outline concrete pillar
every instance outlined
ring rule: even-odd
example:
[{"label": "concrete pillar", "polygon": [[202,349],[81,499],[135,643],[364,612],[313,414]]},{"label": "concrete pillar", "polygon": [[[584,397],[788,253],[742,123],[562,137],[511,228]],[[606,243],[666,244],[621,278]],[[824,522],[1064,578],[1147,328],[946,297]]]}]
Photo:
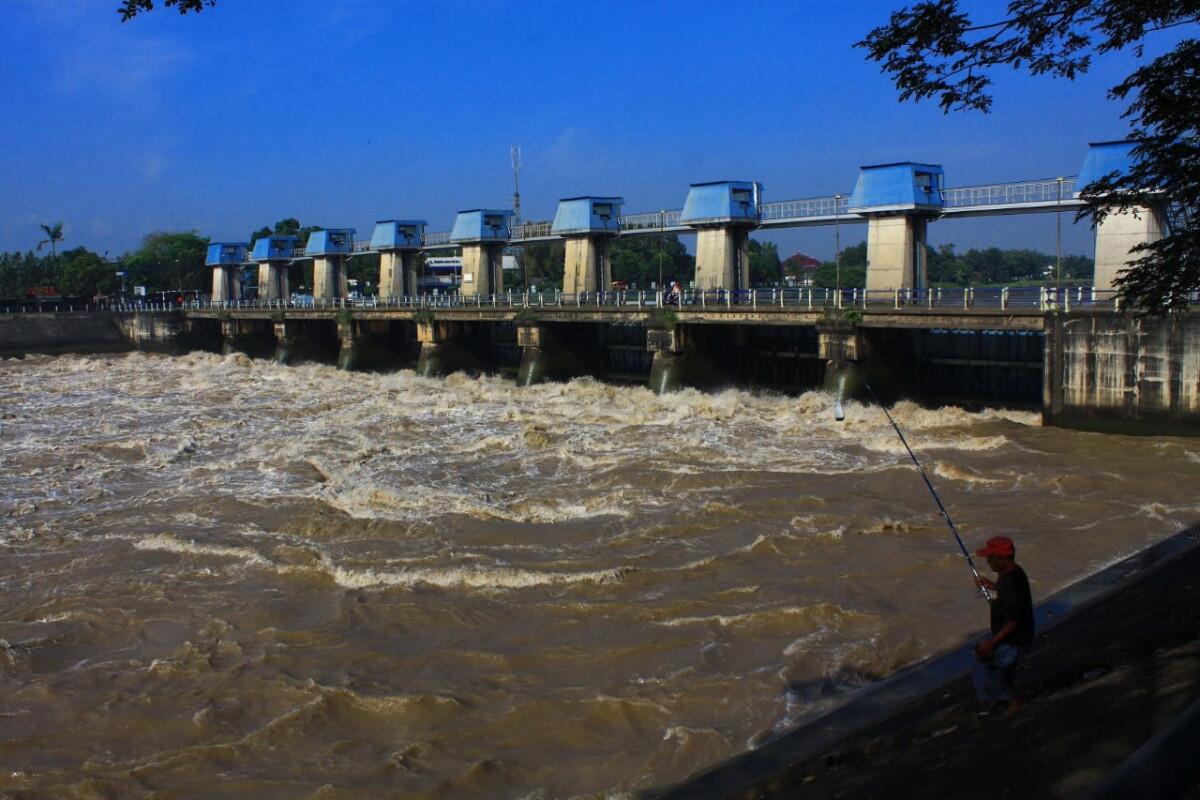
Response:
[{"label": "concrete pillar", "polygon": [[462,245],[462,281],[460,289],[464,296],[486,296],[503,293],[503,243],[467,243]]},{"label": "concrete pillar", "polygon": [[357,366],[359,359],[359,343],[360,334],[356,320],[351,319],[338,322],[337,327],[339,343],[338,369],[349,370],[353,369]]},{"label": "concrete pillar", "polygon": [[563,291],[570,294],[589,293],[608,290],[611,285],[611,264],[609,256],[609,236],[568,237],[565,241],[565,264],[563,284]]},{"label": "concrete pillar", "polygon": [[276,345],[274,360],[279,363],[286,364],[290,362],[295,358],[297,351],[298,332],[296,323],[290,323],[285,320],[273,323]]},{"label": "concrete pillar", "polygon": [[527,386],[542,382],[546,374],[545,333],[539,324],[519,324],[517,328],[517,341],[522,350],[522,359],[518,369],[517,384],[521,386]]},{"label": "concrete pillar", "polygon": [[817,323],[818,341],[818,354],[821,359],[829,361],[857,361],[865,358],[865,349],[860,330],[853,323],[838,321],[822,321]]},{"label": "concrete pillar", "polygon": [[1114,279],[1139,256],[1131,251],[1139,244],[1157,241],[1163,237],[1166,226],[1161,210],[1141,207],[1120,212],[1115,210],[1105,216],[1096,229],[1095,268],[1093,284],[1098,289],[1114,289]]},{"label": "concrete pillar", "polygon": [[380,254],[380,270],[379,293],[380,297],[403,297],[417,294],[417,252],[408,250],[382,250]]},{"label": "concrete pillar", "polygon": [[279,261],[264,261],[259,263],[258,278],[258,296],[260,300],[287,300],[290,296],[287,269],[287,262]]},{"label": "concrete pillar", "polygon": [[245,351],[245,343],[242,330],[238,320],[235,319],[221,320],[222,348],[222,353],[228,355],[233,353]]},{"label": "concrete pillar", "polygon": [[697,289],[708,290],[722,288],[730,290],[750,288],[749,257],[749,229],[740,225],[709,228],[698,228],[697,233],[695,284]]},{"label": "concrete pillar", "polygon": [[416,326],[417,341],[420,345],[417,374],[423,377],[432,377],[450,372],[453,365],[453,355],[445,353],[452,338],[451,323],[435,321],[417,321]]},{"label": "concrete pillar", "polygon": [[345,272],[345,257],[340,255],[319,255],[314,257],[313,297],[317,299],[332,299],[345,297],[347,293],[347,278]]},{"label": "concrete pillar", "polygon": [[927,217],[916,215],[873,215],[868,217],[867,259],[868,263],[866,289],[870,291],[904,288],[923,288],[927,286],[927,261],[925,248],[927,224]]},{"label": "concrete pillar", "polygon": [[240,299],[241,295],[240,277],[239,268],[232,266],[214,266],[213,271],[212,300],[216,302],[225,302]]},{"label": "concrete pillar", "polygon": [[676,327],[669,329],[649,329],[646,334],[647,350],[653,354],[650,374],[648,382],[649,388],[659,394],[663,394],[681,387],[683,379],[683,354],[685,346],[682,328]]}]

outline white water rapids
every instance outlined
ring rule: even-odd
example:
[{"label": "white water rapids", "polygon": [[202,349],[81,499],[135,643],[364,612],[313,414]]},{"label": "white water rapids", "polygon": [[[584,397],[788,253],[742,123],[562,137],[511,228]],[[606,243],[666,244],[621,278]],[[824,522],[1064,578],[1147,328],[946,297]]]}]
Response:
[{"label": "white water rapids", "polygon": [[[186,356],[34,357],[0,362],[0,791],[23,797],[143,796],[158,790],[171,797],[617,797],[672,783],[825,710],[864,683],[955,643],[987,623],[961,556],[882,412],[848,400],[837,423],[830,395],[668,394],[584,380],[519,388],[506,379],[354,373],[197,353]],[[1200,518],[1200,443],[1187,439],[1121,437],[1042,428],[1034,413],[919,408],[902,402],[892,410],[971,546],[993,535],[1012,535],[1038,597]]]}]

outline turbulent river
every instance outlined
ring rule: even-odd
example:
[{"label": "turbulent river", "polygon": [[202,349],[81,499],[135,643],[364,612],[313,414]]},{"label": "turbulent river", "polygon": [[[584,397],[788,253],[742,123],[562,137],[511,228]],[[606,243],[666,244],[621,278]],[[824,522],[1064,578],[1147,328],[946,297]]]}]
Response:
[{"label": "turbulent river", "polygon": [[[745,750],[837,703],[866,682],[954,644],[987,621],[959,554],[884,416],[877,408],[848,403],[844,423],[835,422],[829,395],[771,396],[743,392],[655,394],[586,380],[521,388],[504,379],[352,373],[197,353],[187,356],[37,357],[0,364],[0,790],[24,797],[448,797],[546,798],[636,796]],[[902,402],[893,410],[972,545],[999,533],[1013,536],[1038,598],[1200,518],[1200,441],[1091,434],[1041,427],[1034,413],[922,408]]]}]

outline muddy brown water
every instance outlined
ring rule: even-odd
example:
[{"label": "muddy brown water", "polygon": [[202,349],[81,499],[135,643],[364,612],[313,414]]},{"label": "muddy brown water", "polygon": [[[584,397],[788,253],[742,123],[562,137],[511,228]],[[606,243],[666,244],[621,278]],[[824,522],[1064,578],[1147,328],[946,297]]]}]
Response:
[{"label": "muddy brown water", "polygon": [[[504,379],[349,373],[322,366],[284,367],[243,357],[130,355],[0,361],[0,790],[22,797],[488,797],[515,798],[625,797],[674,782],[826,710],[868,681],[955,643],[986,621],[958,552],[882,413],[848,402],[845,423],[834,422],[831,397],[816,392],[797,397],[684,391],[666,396],[586,380],[521,388]],[[1041,427],[1034,413],[923,408],[903,402],[893,410],[971,542],[1001,533],[1014,537],[1039,596],[1200,519],[1200,441],[1091,434]]]}]

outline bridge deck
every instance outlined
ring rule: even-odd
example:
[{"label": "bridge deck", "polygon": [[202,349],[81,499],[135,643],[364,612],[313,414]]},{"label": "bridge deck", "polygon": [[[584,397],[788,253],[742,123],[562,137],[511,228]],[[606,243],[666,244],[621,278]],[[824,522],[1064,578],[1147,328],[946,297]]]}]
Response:
[{"label": "bridge deck", "polygon": [[900,327],[1025,330],[1044,330],[1047,314],[1114,310],[1119,308],[1113,292],[1082,288],[1060,289],[1041,287],[981,287],[977,288],[867,292],[859,290],[797,289],[759,289],[739,292],[687,290],[678,299],[658,292],[606,292],[576,295],[554,292],[467,297],[454,295],[384,298],[313,300],[302,302],[266,301],[236,301],[224,303],[194,303],[184,310],[191,316],[205,317],[269,318],[282,314],[290,318],[327,318],[347,312],[355,319],[418,319],[435,315],[440,319],[501,321],[590,322],[645,324],[669,314],[679,323],[720,324],[812,325],[822,320],[847,319],[866,327]]},{"label": "bridge deck", "polygon": [[[1076,211],[1087,205],[1075,198],[1076,177],[946,188],[942,190],[945,205],[941,217],[954,218]],[[850,193],[829,196],[761,203],[758,228],[773,229],[864,223],[866,218],[850,210]],[[682,209],[622,215],[619,219],[621,237],[688,233],[695,230],[681,222]],[[550,221],[513,225],[508,245],[515,246],[555,241],[563,237],[552,233]],[[421,250],[432,251],[457,247],[449,231],[425,232]],[[369,240],[356,240],[349,253],[351,257],[373,252]],[[312,258],[299,248],[292,254],[292,261]]]}]

